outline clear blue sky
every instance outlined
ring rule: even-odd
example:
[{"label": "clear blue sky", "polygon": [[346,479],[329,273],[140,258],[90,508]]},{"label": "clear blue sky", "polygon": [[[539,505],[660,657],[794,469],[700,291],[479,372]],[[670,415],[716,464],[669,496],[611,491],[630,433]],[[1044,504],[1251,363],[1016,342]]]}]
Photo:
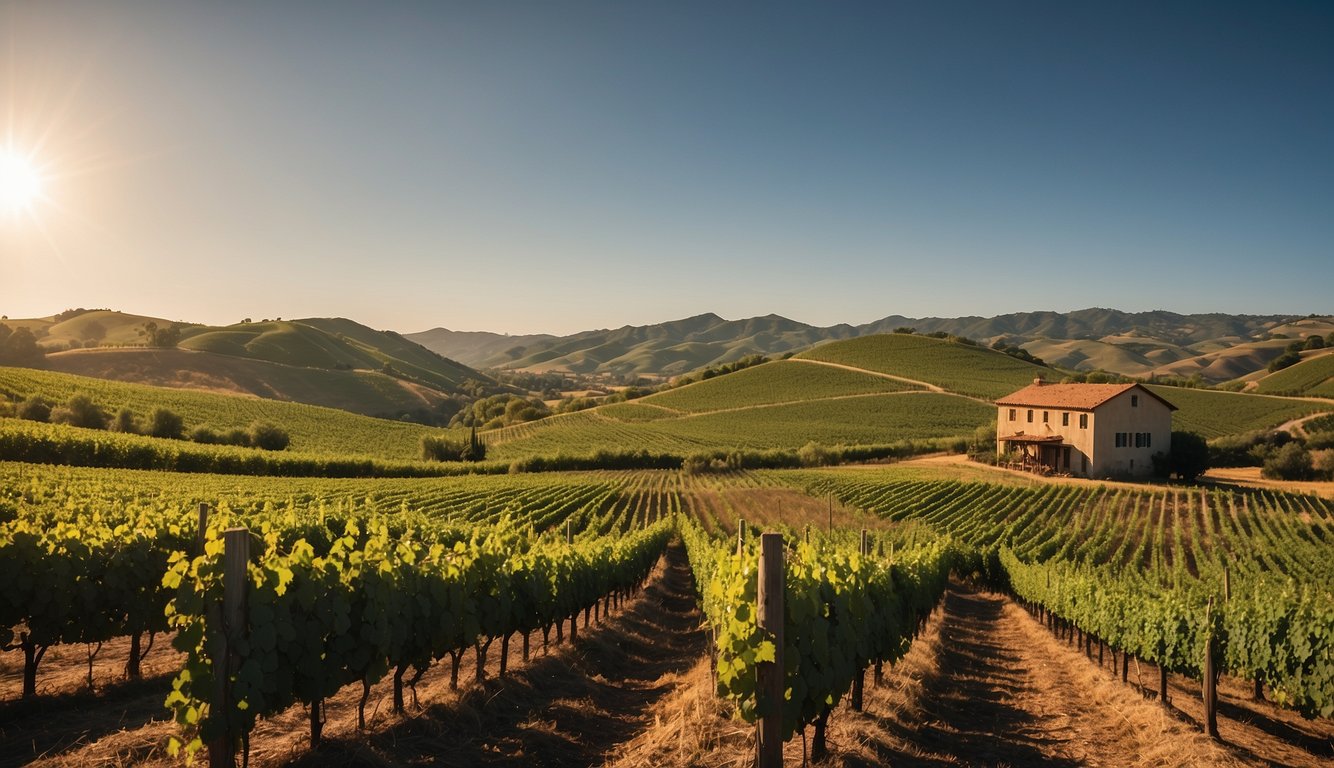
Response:
[{"label": "clear blue sky", "polygon": [[0,312],[19,318],[90,305],[221,324],[249,317],[344,315],[380,328],[563,332],[662,321],[708,311],[734,318],[773,312],[815,324],[867,322],[890,314],[946,316],[1092,307],[1262,313],[1334,312],[1334,3],[594,3],[66,2],[0,2],[0,141],[36,154],[47,175],[44,200],[23,216],[0,219]]}]

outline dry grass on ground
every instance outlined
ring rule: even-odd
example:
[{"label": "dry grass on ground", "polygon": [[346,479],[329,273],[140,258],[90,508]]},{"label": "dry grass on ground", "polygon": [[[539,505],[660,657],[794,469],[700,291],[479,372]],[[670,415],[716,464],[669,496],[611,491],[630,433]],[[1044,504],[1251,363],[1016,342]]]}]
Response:
[{"label": "dry grass on ground", "polygon": [[[1007,598],[956,586],[907,655],[875,687],[868,676],[865,712],[853,712],[843,703],[832,715],[829,726],[830,759],[823,764],[837,766],[1124,766],[1130,768],[1156,766],[1329,765],[1319,752],[1305,751],[1274,735],[1230,746],[1214,743],[1177,710],[1166,710],[1056,638]],[[609,768],[739,768],[750,765],[754,748],[753,727],[733,720],[711,695],[708,662],[702,662],[683,680],[683,686],[653,708],[659,724],[628,742]],[[799,736],[785,746],[785,764],[802,765],[804,746]],[[1224,725],[1224,738],[1237,738],[1239,724]],[[1189,694],[1178,686],[1178,698],[1189,698]]]},{"label": "dry grass on ground", "polygon": [[[676,545],[657,566],[646,589],[608,617],[585,628],[582,618],[577,642],[550,646],[544,654],[541,633],[534,633],[531,660],[525,664],[517,637],[510,647],[508,676],[497,680],[499,643],[492,648],[484,680],[477,683],[472,653],[460,665],[460,690],[451,690],[448,659],[432,668],[416,688],[420,704],[401,716],[392,711],[392,686],[388,678],[373,687],[367,710],[368,730],[359,732],[356,723],[360,686],[348,686],[328,701],[322,746],[310,751],[308,711],[300,705],[260,722],[251,735],[250,766],[382,766],[427,764],[447,766],[584,766],[601,764],[616,747],[655,723],[648,709],[673,690],[705,652],[706,643],[683,550]],[[0,723],[0,739],[6,747],[0,765],[77,766],[175,765],[164,752],[166,740],[176,732],[161,706],[167,690],[158,684],[132,698],[97,699],[89,704],[95,711],[70,717],[64,710],[47,726],[63,733],[57,748],[31,749],[21,729],[35,727],[36,714],[24,721]],[[91,717],[99,723],[91,730],[85,727]],[[124,727],[113,727],[119,717]]]}]

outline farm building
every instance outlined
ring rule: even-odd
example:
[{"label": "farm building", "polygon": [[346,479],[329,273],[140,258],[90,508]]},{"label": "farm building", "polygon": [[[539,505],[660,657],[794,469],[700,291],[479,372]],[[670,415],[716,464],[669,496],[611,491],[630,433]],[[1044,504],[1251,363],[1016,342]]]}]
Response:
[{"label": "farm building", "polygon": [[1089,477],[1147,477],[1152,471],[1152,455],[1170,451],[1172,413],[1176,407],[1140,384],[1048,384],[1037,378],[1033,384],[996,401],[998,409],[997,436],[997,455],[1012,455],[1021,467],[1037,471]]}]

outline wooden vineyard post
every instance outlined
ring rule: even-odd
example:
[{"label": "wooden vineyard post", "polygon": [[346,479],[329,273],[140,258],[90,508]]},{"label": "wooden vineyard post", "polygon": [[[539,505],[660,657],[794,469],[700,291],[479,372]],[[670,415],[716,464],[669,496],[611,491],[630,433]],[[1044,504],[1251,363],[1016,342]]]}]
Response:
[{"label": "wooden vineyard post", "polygon": [[196,538],[196,556],[203,555],[209,516],[209,504],[201,502],[198,507],[198,526]]},{"label": "wooden vineyard post", "polygon": [[[576,608],[573,614],[570,618],[570,639],[572,643],[577,639],[577,629],[578,609]],[[567,545],[573,545],[572,521],[568,518],[566,520],[566,537]],[[558,628],[558,642],[560,639],[560,634]]]},{"label": "wooden vineyard post", "polygon": [[828,495],[828,515],[827,530],[832,533],[833,523],[833,506],[832,491]]},{"label": "wooden vineyard post", "polygon": [[746,522],[743,517],[738,519],[737,547],[736,551],[738,555],[742,555],[744,552],[744,544],[746,532]]},{"label": "wooden vineyard post", "polygon": [[784,697],[784,591],[785,587],[783,541],[780,533],[764,533],[761,537],[761,553],[758,577],[758,627],[767,633],[775,645],[775,658],[773,662],[762,662],[757,665],[757,691],[761,704],[761,716],[757,726],[757,768],[779,768],[782,764],[782,704]]},{"label": "wooden vineyard post", "polygon": [[[864,665],[858,667],[852,682],[851,697],[851,709],[860,713],[863,709],[864,682],[866,670]],[[862,528],[860,538],[860,553],[864,559],[870,552],[867,528]]]},{"label": "wooden vineyard post", "polygon": [[1206,724],[1206,732],[1214,739],[1219,739],[1217,724],[1217,710],[1218,702],[1217,691],[1218,673],[1216,656],[1217,652],[1216,636],[1213,621],[1213,598],[1210,597],[1206,612],[1206,624],[1208,631],[1206,636],[1205,655],[1203,670],[1202,693]]},{"label": "wooden vineyard post", "polygon": [[[230,528],[224,534],[224,598],[222,604],[210,606],[207,625],[213,637],[213,657],[215,686],[211,706],[212,716],[222,718],[225,723],[232,706],[229,678],[238,660],[235,650],[236,642],[246,635],[246,599],[250,536],[247,528]],[[210,768],[231,768],[234,764],[234,748],[237,735],[224,727],[224,733],[208,745]],[[200,515],[202,521],[207,513],[207,505],[201,505]]]}]

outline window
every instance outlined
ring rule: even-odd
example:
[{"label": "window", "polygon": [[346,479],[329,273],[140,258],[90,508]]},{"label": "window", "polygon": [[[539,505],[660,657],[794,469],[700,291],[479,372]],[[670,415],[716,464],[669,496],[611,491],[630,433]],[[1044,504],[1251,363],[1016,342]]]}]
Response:
[{"label": "window", "polygon": [[1120,448],[1127,447],[1127,437],[1128,433],[1118,432],[1115,435],[1115,447]]},{"label": "window", "polygon": [[1027,412],[1027,423],[1033,423],[1034,412],[1031,408]]},{"label": "window", "polygon": [[1088,414],[1080,414],[1079,419],[1079,429],[1087,429],[1088,425]]},{"label": "window", "polygon": [[1144,433],[1144,443],[1146,448],[1151,447],[1151,433]]},{"label": "window", "polygon": [[1016,409],[1011,408],[1009,411],[1009,421],[1014,422],[1017,418]]},{"label": "window", "polygon": [[1042,419],[1043,423],[1048,423],[1049,419],[1049,412],[1047,411],[1043,411],[1043,415]]},{"label": "window", "polygon": [[1131,399],[1131,407],[1138,407],[1138,395],[1132,394]]},{"label": "window", "polygon": [[1144,433],[1134,433],[1134,448],[1140,448],[1144,447]]},{"label": "window", "polygon": [[1069,426],[1069,418],[1070,414],[1067,412],[1062,412],[1062,426],[1067,427]]}]

